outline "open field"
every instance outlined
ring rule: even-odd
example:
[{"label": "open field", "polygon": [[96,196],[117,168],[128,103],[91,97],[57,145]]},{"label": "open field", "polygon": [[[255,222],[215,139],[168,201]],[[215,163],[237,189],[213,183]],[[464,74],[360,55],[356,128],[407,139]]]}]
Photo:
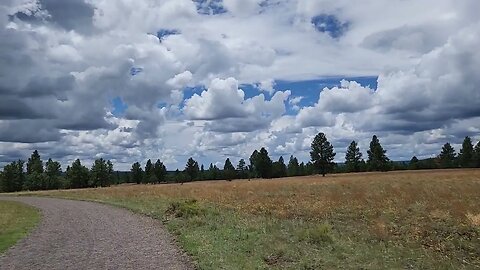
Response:
[{"label": "open field", "polygon": [[12,246],[19,240],[27,235],[30,230],[33,229],[40,219],[40,214],[38,210],[30,206],[20,203],[0,200],[0,254]]},{"label": "open field", "polygon": [[400,172],[347,174],[323,177],[303,177],[268,180],[204,182],[164,185],[129,185],[95,189],[40,192],[34,194],[76,199],[95,200],[121,206],[164,220],[168,228],[174,233],[185,250],[192,255],[201,269],[317,269],[325,268],[372,269],[471,269],[480,267],[480,169],[465,170],[406,171]]}]

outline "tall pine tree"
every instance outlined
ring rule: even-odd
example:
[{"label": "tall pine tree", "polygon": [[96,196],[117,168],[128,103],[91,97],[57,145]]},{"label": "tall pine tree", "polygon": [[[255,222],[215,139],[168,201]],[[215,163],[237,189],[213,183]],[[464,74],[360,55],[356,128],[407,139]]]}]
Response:
[{"label": "tall pine tree", "polygon": [[80,160],[78,159],[73,162],[71,166],[67,168],[66,173],[66,177],[69,182],[70,189],[71,188],[84,188],[88,187],[89,172],[88,168],[82,165]]},{"label": "tall pine tree", "polygon": [[40,174],[44,172],[43,167],[43,163],[39,154],[37,150],[35,150],[32,154],[27,163],[27,174],[37,173]]},{"label": "tall pine tree", "polygon": [[154,172],[155,178],[158,183],[166,181],[167,170],[165,165],[158,159],[157,160],[154,165]]},{"label": "tall pine tree", "polygon": [[291,154],[287,169],[287,175],[290,176],[296,176],[300,175],[300,170],[299,166],[298,159],[292,155]]},{"label": "tall pine tree", "polygon": [[235,168],[231,162],[229,158],[227,158],[224,164],[224,166],[223,173],[226,180],[230,181],[235,178],[236,174]]},{"label": "tall pine tree", "polygon": [[454,148],[452,147],[450,143],[446,143],[442,148],[441,152],[439,156],[440,164],[441,164],[441,168],[451,168],[455,167],[456,155]]},{"label": "tall pine tree", "polygon": [[145,183],[153,183],[155,182],[155,178],[154,167],[151,160],[149,159],[148,159],[145,166],[145,172],[144,179],[143,179]]},{"label": "tall pine tree", "polygon": [[144,173],[140,163],[138,162],[134,162],[136,163],[132,164],[131,173],[132,180],[139,184],[143,182]]},{"label": "tall pine tree", "polygon": [[[191,156],[187,161],[184,172],[188,175],[190,181],[191,181],[195,180],[198,176],[199,172],[199,166],[197,162]],[[182,183],[183,185],[183,180]]]},{"label": "tall pine tree", "polygon": [[473,145],[470,137],[466,136],[462,144],[462,147],[459,153],[458,157],[460,166],[465,167],[463,168],[473,167],[474,165],[474,156]]},{"label": "tall pine tree", "polygon": [[368,157],[367,165],[368,165],[370,171],[387,171],[389,168],[389,159],[386,155],[386,150],[384,150],[379,141],[379,140],[376,135],[373,135],[369,150],[367,151]]},{"label": "tall pine tree", "polygon": [[346,168],[347,166],[347,171],[352,172],[358,172],[361,170],[362,158],[362,153],[361,153],[357,143],[353,140],[347,149],[345,157],[346,163],[345,161]]},{"label": "tall pine tree", "polygon": [[333,147],[327,139],[324,133],[320,132],[315,137],[311,145],[311,150],[310,152],[311,160],[317,172],[324,176],[329,172],[333,171],[335,164],[333,161],[336,154],[334,151]]}]

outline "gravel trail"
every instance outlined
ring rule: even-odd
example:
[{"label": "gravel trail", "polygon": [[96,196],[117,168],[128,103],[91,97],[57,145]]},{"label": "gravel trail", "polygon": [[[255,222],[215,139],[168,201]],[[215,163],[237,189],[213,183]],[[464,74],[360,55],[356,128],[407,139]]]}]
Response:
[{"label": "gravel trail", "polygon": [[50,270],[59,269],[185,269],[193,269],[193,265],[185,254],[181,252],[160,222],[151,218],[133,213],[127,210],[97,203],[47,198],[21,197],[4,197],[0,199],[22,202],[41,209],[42,213],[42,220],[36,229],[27,237],[19,242],[0,257],[0,269],[46,269]]}]

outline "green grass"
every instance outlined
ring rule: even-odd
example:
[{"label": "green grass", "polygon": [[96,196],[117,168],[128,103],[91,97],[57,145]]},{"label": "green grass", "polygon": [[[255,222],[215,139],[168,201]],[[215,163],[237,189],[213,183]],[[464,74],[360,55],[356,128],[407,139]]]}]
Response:
[{"label": "green grass", "polygon": [[40,214],[38,210],[34,208],[21,203],[0,200],[0,253],[5,252],[8,248],[12,246],[19,240],[25,237],[36,225],[40,219]]}]

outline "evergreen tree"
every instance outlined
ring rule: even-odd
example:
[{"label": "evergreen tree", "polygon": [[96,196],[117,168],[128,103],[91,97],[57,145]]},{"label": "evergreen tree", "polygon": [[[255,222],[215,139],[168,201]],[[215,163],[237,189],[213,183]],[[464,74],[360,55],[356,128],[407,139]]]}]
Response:
[{"label": "evergreen tree", "polygon": [[205,180],[206,175],[205,172],[204,166],[203,163],[200,167],[200,174],[199,179],[201,180]]},{"label": "evergreen tree", "polygon": [[256,150],[254,150],[254,151],[251,155],[249,159],[250,163],[250,169],[254,178],[259,177],[257,167],[256,169],[256,164],[258,161],[259,156],[259,152]]},{"label": "evergreen tree", "polygon": [[157,182],[162,182],[166,181],[167,170],[165,165],[158,159],[156,160],[154,167],[154,174]]},{"label": "evergreen tree", "polygon": [[134,162],[136,163],[132,164],[131,173],[132,180],[139,184],[143,182],[144,173],[140,163],[138,162]]},{"label": "evergreen tree", "polygon": [[2,188],[1,189],[6,192],[14,192],[21,191],[23,187],[25,181],[24,168],[24,161],[19,160],[9,164],[4,167],[2,174],[1,180],[2,180],[1,184]]},{"label": "evergreen tree", "polygon": [[44,172],[43,167],[43,163],[39,154],[37,150],[35,150],[32,154],[27,163],[27,174],[31,174],[35,172],[36,173],[41,174]]},{"label": "evergreen tree", "polygon": [[386,150],[384,150],[379,141],[376,135],[374,135],[371,142],[370,143],[370,149],[367,151],[368,155],[368,159],[367,164],[369,168],[369,170],[374,171],[387,171],[389,168],[389,159],[386,155]]},{"label": "evergreen tree", "polygon": [[304,162],[301,162],[299,166],[299,170],[298,175],[303,176],[305,176],[307,174],[306,170],[306,166]]},{"label": "evergreen tree", "polygon": [[95,160],[90,171],[91,182],[91,186],[96,187],[106,187],[110,185],[113,178],[113,164],[109,161],[107,161],[102,158]]},{"label": "evergreen tree", "polygon": [[155,178],[154,167],[150,159],[148,159],[145,166],[145,174],[143,179],[145,183],[151,183],[155,182]]},{"label": "evergreen tree", "polygon": [[54,189],[58,189],[62,187],[61,176],[62,172],[60,163],[56,161],[54,161],[50,158],[46,163],[45,166],[45,170],[46,182],[44,188],[46,190]]},{"label": "evergreen tree", "polygon": [[[197,162],[191,156],[187,161],[184,172],[188,175],[190,181],[191,181],[195,180],[198,176],[199,172],[199,166]],[[183,182],[182,183],[183,185]]]},{"label": "evergreen tree", "polygon": [[446,143],[442,148],[441,152],[439,156],[440,163],[442,168],[451,168],[455,167],[455,163],[456,155],[454,148],[449,144],[451,143]]},{"label": "evergreen tree", "polygon": [[244,159],[240,159],[240,160],[237,166],[237,170],[238,176],[240,179],[244,179],[247,178],[248,174],[248,169],[246,163]]},{"label": "evergreen tree", "polygon": [[345,163],[348,172],[357,172],[361,171],[362,163],[362,153],[361,153],[357,143],[353,140],[347,149],[345,157],[346,162]]},{"label": "evergreen tree", "polygon": [[78,159],[72,163],[71,167],[67,167],[66,173],[67,181],[69,181],[69,184],[71,188],[84,188],[88,187],[89,172],[88,168],[82,165],[80,160]]},{"label": "evergreen tree", "polygon": [[287,175],[290,176],[296,176],[300,175],[300,170],[299,166],[298,159],[292,155],[291,154],[290,159],[288,165],[287,171]]},{"label": "evergreen tree", "polygon": [[282,157],[281,155],[278,161],[278,162],[280,166],[280,177],[286,177],[287,175],[287,167],[284,161],[283,155]]},{"label": "evergreen tree", "polygon": [[474,154],[473,145],[470,137],[466,136],[462,144],[462,147],[460,151],[458,156],[459,162],[460,165],[465,168],[472,167],[474,166]]},{"label": "evergreen tree", "polygon": [[287,175],[287,168],[284,162],[284,160],[282,156],[281,156],[278,161],[273,163],[272,170],[272,176],[273,178],[277,178],[286,177]]},{"label": "evergreen tree", "polygon": [[334,151],[333,147],[327,139],[324,133],[318,133],[315,137],[311,145],[311,153],[310,151],[311,160],[317,172],[318,172],[324,176],[328,173],[333,171],[335,164],[333,161],[336,154]]},{"label": "evergreen tree", "polygon": [[229,158],[227,158],[224,164],[224,168],[223,170],[225,179],[229,181],[230,181],[235,178],[236,174],[236,172],[235,168],[231,162]]},{"label": "evergreen tree", "polygon": [[409,169],[414,170],[419,169],[419,161],[417,157],[415,156],[413,156],[409,163]]},{"label": "evergreen tree", "polygon": [[271,176],[273,163],[268,154],[268,152],[265,148],[261,148],[261,150],[259,151],[255,151],[252,155],[250,159],[253,164],[253,166],[255,173],[258,177],[265,178],[270,178]]},{"label": "evergreen tree", "polygon": [[216,173],[215,167],[211,162],[209,168],[207,172],[206,180],[216,180],[218,176],[217,175],[217,171]]},{"label": "evergreen tree", "polygon": [[473,159],[473,163],[475,167],[480,167],[480,141],[475,145]]}]

